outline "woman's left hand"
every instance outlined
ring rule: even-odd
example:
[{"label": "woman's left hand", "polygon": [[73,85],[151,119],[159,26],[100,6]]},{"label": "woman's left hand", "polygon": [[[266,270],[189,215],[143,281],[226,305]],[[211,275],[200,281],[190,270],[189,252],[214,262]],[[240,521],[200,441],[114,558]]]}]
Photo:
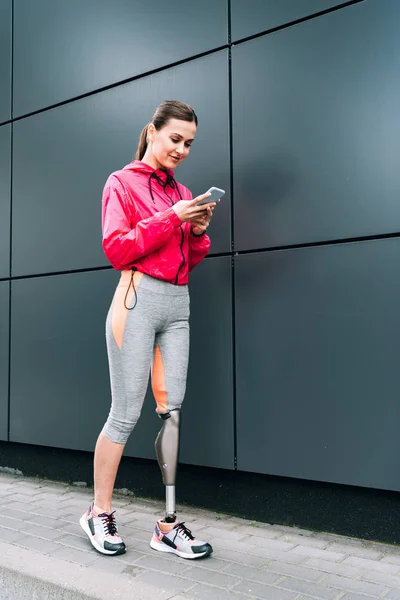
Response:
[{"label": "woman's left hand", "polygon": [[197,235],[201,235],[208,227],[213,214],[213,208],[209,207],[204,213],[204,215],[196,218],[190,221],[191,223],[193,233]]}]

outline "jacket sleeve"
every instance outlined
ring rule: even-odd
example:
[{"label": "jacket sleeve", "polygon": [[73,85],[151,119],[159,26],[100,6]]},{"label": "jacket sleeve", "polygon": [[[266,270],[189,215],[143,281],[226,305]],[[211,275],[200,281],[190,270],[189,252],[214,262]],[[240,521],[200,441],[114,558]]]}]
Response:
[{"label": "jacket sleeve", "polygon": [[135,223],[131,223],[128,215],[126,193],[121,183],[115,178],[111,177],[107,182],[103,191],[102,206],[102,231],[103,237],[102,246],[108,260],[116,270],[122,270],[129,267],[134,261],[158,249],[166,243],[173,230],[182,224],[181,220],[172,208],[157,213],[151,217],[139,221]]},{"label": "jacket sleeve", "polygon": [[190,227],[189,240],[189,272],[198,264],[203,260],[208,253],[211,245],[210,239],[207,234],[200,236],[195,236]]}]

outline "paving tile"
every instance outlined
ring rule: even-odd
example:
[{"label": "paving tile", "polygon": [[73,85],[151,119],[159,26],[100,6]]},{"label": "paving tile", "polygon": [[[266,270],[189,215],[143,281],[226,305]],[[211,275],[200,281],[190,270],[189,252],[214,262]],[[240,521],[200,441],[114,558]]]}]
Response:
[{"label": "paving tile", "polygon": [[364,569],[360,566],[351,566],[347,564],[341,563],[337,563],[320,559],[313,558],[306,561],[303,566],[306,567],[317,570],[322,575],[329,573],[352,577],[358,578],[362,573]]},{"label": "paving tile", "polygon": [[282,574],[271,572],[264,569],[256,569],[248,566],[233,564],[229,564],[224,570],[225,573],[229,573],[238,577],[248,580],[270,585],[274,584],[282,578]]},{"label": "paving tile", "polygon": [[277,584],[277,587],[318,598],[328,600],[335,600],[339,594],[340,590],[334,588],[327,585],[310,582],[295,578],[289,577]]},{"label": "paving tile", "polygon": [[396,553],[391,553],[386,554],[381,560],[382,563],[386,563],[394,565],[399,565],[400,568],[400,555]]},{"label": "paving tile", "polygon": [[63,536],[63,532],[59,530],[39,526],[26,523],[24,528],[24,532],[30,535],[33,535],[39,538],[47,540],[55,540]]},{"label": "paving tile", "polygon": [[30,514],[25,517],[26,528],[30,524],[53,529],[58,529],[60,530],[68,524],[67,522],[57,518],[53,518],[46,516],[40,515]]},{"label": "paving tile", "polygon": [[355,593],[349,592],[346,593],[340,597],[340,600],[368,600],[370,597],[363,595]]},{"label": "paving tile", "polygon": [[255,598],[263,600],[297,600],[299,593],[285,590],[251,581],[243,581],[232,591],[245,593],[252,598]]},{"label": "paving tile", "polygon": [[141,575],[147,572],[136,565],[132,565],[125,563],[121,561],[116,561],[112,559],[115,557],[105,556],[100,556],[90,565],[90,569],[93,569],[108,573],[108,574],[127,575],[134,577]]},{"label": "paving tile", "polygon": [[144,556],[135,562],[138,567],[143,569],[146,568],[169,574],[183,574],[192,567],[188,563],[189,561],[184,562],[171,560],[166,559],[158,553],[153,555]]},{"label": "paving tile", "polygon": [[19,531],[24,529],[26,527],[26,523],[18,519],[15,519],[6,517],[2,517],[1,520],[1,525],[6,528]]},{"label": "paving tile", "polygon": [[389,590],[387,587],[381,584],[372,583],[368,582],[332,574],[330,574],[323,580],[324,585],[329,585],[340,588],[359,593],[366,594],[376,597],[379,597]]},{"label": "paving tile", "polygon": [[64,521],[60,521],[61,525],[59,528],[61,535],[68,533],[75,535],[77,535],[82,536],[83,532],[82,528],[81,527],[77,522],[73,523],[69,523]]},{"label": "paving tile", "polygon": [[[306,561],[309,553],[296,553],[298,546],[289,551],[284,551],[274,550],[270,548],[264,548],[256,546],[252,546],[251,553],[258,556],[263,557],[267,560],[274,560],[296,564],[301,564]],[[315,551],[312,547],[310,550]]]},{"label": "paving tile", "polygon": [[378,560],[383,557],[383,553],[376,550],[361,546],[349,546],[349,544],[343,543],[331,543],[326,550],[330,551],[342,553],[349,554],[363,558],[374,560]]},{"label": "paving tile", "polygon": [[[11,507],[15,510],[17,510],[29,513],[34,512],[33,509],[32,504],[25,501],[26,502],[13,502]],[[5,502],[0,501],[1,507],[1,509],[8,509],[9,505]]]},{"label": "paving tile", "polygon": [[203,535],[206,540],[213,546],[229,550],[234,550],[239,552],[243,552],[255,554],[264,555],[264,552],[267,552],[268,556],[273,550],[260,547],[253,544],[248,543],[239,541],[232,539],[231,540],[211,535],[203,531]]},{"label": "paving tile", "polygon": [[385,600],[400,600],[400,591],[395,589],[396,590],[391,590],[388,595],[385,596]]},{"label": "paving tile", "polygon": [[[130,565],[136,564],[138,560],[139,560],[147,555],[134,549],[130,547],[127,547],[127,550],[125,554],[119,555],[112,558],[113,560],[118,561],[124,562],[126,564],[132,564]],[[98,556],[99,554],[94,550],[93,549],[93,553]]]},{"label": "paving tile", "polygon": [[287,543],[304,546],[312,547],[321,549],[325,549],[328,545],[330,543],[326,540],[319,539],[315,537],[294,534],[286,533],[278,539],[287,542]]},{"label": "paving tile", "polygon": [[14,543],[23,538],[26,535],[22,532],[9,529],[6,529],[2,527],[0,527],[0,540],[6,542],[10,543]]},{"label": "paving tile", "polygon": [[30,503],[31,498],[32,496],[31,492],[29,493],[24,494],[19,492],[19,490],[15,490],[13,493],[8,495],[7,497],[12,500],[13,504],[15,502]]},{"label": "paving tile", "polygon": [[257,546],[249,543],[241,542],[237,542],[233,540],[225,540],[218,538],[213,538],[207,538],[207,540],[213,547],[215,552],[216,549],[221,550],[234,551],[240,553],[257,556],[265,559],[263,563],[267,563],[270,560],[280,560],[284,562],[290,562],[294,564],[299,564],[305,561],[307,557],[299,554],[295,554],[294,551],[297,547],[296,547],[289,551],[283,551],[266,547]]},{"label": "paving tile", "polygon": [[227,540],[232,541],[239,542],[249,536],[247,536],[242,534],[241,531],[224,529],[212,526],[203,528],[202,533],[206,536],[215,539]]},{"label": "paving tile", "polygon": [[327,575],[318,570],[288,563],[284,563],[276,561],[272,561],[265,569],[267,570],[281,575],[288,575],[309,581],[317,581]]},{"label": "paving tile", "polygon": [[63,545],[82,550],[92,551],[95,552],[87,536],[82,533],[82,536],[79,536],[70,534],[64,535],[57,539],[57,543]]},{"label": "paving tile", "polygon": [[[200,561],[202,568],[214,571],[220,571],[224,569],[228,563],[224,560],[215,557],[214,553],[210,556],[205,558]],[[179,559],[187,564],[187,559]],[[179,558],[175,556],[174,559]]]},{"label": "paving tile", "polygon": [[234,551],[226,550],[224,549],[214,548],[213,556],[227,561],[231,561],[235,563],[247,565],[257,568],[265,566],[269,561],[263,558]]},{"label": "paving tile", "polygon": [[223,588],[227,588],[229,589],[235,585],[240,582],[240,578],[234,576],[224,572],[212,571],[204,569],[194,566],[189,569],[182,574],[183,577],[187,578],[199,583],[205,583]]},{"label": "paving tile", "polygon": [[118,528],[122,537],[131,539],[135,541],[145,543],[147,546],[150,542],[154,528],[154,526],[150,527],[146,530],[141,530],[132,528],[128,526],[122,526]]},{"label": "paving tile", "polygon": [[84,566],[92,564],[98,560],[98,555],[94,552],[77,550],[77,549],[65,546],[61,546],[51,554],[56,558],[64,560]]},{"label": "paving tile", "polygon": [[48,555],[52,555],[59,547],[56,543],[51,541],[42,539],[34,536],[30,536],[26,535],[26,536],[20,539],[16,543],[16,545],[32,550],[36,550],[40,553]]},{"label": "paving tile", "polygon": [[364,571],[361,577],[362,580],[369,581],[382,584],[386,586],[395,588],[400,589],[400,576],[396,575],[391,575],[383,572],[377,571]]},{"label": "paving tile", "polygon": [[273,550],[286,551],[290,550],[296,546],[296,544],[287,542],[281,539],[278,540],[260,537],[255,535],[251,536],[248,536],[242,540],[246,543],[266,548],[269,548]]},{"label": "paving tile", "polygon": [[0,510],[0,516],[2,517],[6,517],[16,519],[21,521],[26,520],[26,518],[30,516],[31,513],[26,511],[16,510],[13,508],[9,509],[5,507],[1,507]]},{"label": "paving tile", "polygon": [[[237,523],[229,519],[224,520],[222,519],[200,518],[192,517],[188,516],[186,520],[189,528],[196,531],[200,529],[211,527],[216,527],[221,530],[230,531],[234,531],[240,534],[240,526],[238,527]],[[181,515],[179,515],[179,519],[181,519]]]},{"label": "paving tile", "polygon": [[348,556],[343,562],[342,564],[350,565],[356,567],[369,570],[378,571],[394,575],[398,573],[400,569],[400,565],[383,562],[383,558],[379,561],[375,561],[354,556]]},{"label": "paving tile", "polygon": [[136,578],[136,580],[153,586],[156,588],[158,593],[157,600],[165,599],[166,600],[172,597],[172,593],[181,593],[186,590],[190,590],[194,586],[194,582],[177,577],[154,572],[155,571],[148,571]]},{"label": "paving tile", "polygon": [[313,557],[335,562],[336,561],[340,561],[346,558],[346,554],[342,553],[337,553],[315,548],[302,546],[298,545],[287,553],[292,555],[292,553],[304,556]]},{"label": "paving tile", "polygon": [[272,524],[271,527],[283,533],[295,534],[307,536],[312,536],[314,532],[313,531],[295,527]]},{"label": "paving tile", "polygon": [[73,513],[69,512],[64,512],[66,513],[60,512],[58,516],[62,522],[63,521],[71,523],[77,523],[82,515],[84,513],[82,512],[78,513],[77,511]]},{"label": "paving tile", "polygon": [[[259,537],[267,538],[272,539],[278,539],[282,538],[282,532],[274,530],[271,527],[267,528],[263,528],[255,526],[249,525],[236,525],[234,530],[241,533],[244,535],[253,535]],[[288,533],[284,535],[289,535]]]},{"label": "paving tile", "polygon": [[[186,592],[183,596],[175,596],[170,600],[175,600],[183,598],[185,600],[191,599],[208,600],[235,600],[254,599],[255,596],[250,596],[246,594],[222,590],[218,588],[205,586],[206,585],[197,584]],[[269,596],[267,600],[275,600],[274,596]],[[291,598],[286,600],[292,600]]]}]

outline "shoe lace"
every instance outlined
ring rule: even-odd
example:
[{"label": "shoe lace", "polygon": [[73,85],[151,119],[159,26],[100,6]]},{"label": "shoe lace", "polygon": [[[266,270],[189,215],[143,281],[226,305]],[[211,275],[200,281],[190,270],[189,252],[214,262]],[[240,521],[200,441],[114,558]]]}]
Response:
[{"label": "shoe lace", "polygon": [[98,515],[101,517],[105,533],[112,536],[118,533],[116,522],[114,515],[115,511],[111,512],[113,513],[105,513],[101,515]]},{"label": "shoe lace", "polygon": [[195,539],[190,530],[185,526],[184,522],[177,524],[176,527],[177,532],[176,536],[179,532],[184,538],[186,538],[191,541]]}]

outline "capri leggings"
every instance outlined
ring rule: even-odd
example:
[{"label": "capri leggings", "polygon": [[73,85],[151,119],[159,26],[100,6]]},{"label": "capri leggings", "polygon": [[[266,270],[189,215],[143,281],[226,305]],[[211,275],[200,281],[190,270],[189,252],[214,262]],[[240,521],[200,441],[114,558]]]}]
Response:
[{"label": "capri leggings", "polygon": [[[131,271],[123,271],[109,310],[106,321],[106,337],[110,376],[112,403],[110,413],[102,431],[107,438],[116,443],[125,444],[140,416],[151,372],[153,394],[156,401],[156,411],[161,415],[181,408],[185,393],[189,351],[189,320],[190,304],[188,286],[178,286],[151,277],[138,271],[134,272],[133,280],[136,292],[130,284]],[[135,308],[129,311],[124,305]]]}]

